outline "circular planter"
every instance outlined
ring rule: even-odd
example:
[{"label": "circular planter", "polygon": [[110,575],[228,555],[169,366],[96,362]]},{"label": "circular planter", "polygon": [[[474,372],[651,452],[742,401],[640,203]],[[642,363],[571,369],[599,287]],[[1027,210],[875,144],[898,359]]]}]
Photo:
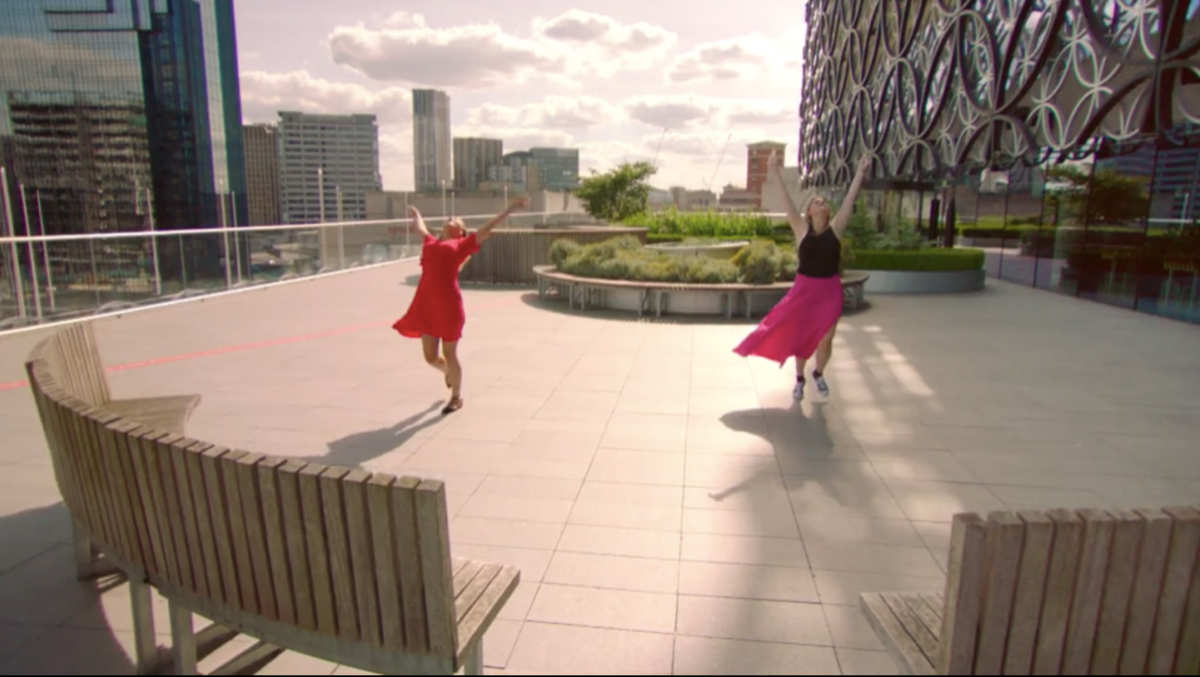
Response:
[{"label": "circular planter", "polygon": [[737,242],[724,242],[712,244],[704,244],[692,245],[681,243],[663,243],[646,246],[646,249],[662,253],[678,256],[707,257],[719,260],[730,260],[743,248],[751,243],[747,241],[739,241]]},{"label": "circular planter", "polygon": [[869,270],[860,271],[870,275],[863,288],[864,292],[871,294],[948,294],[980,291],[985,288],[986,273],[984,269],[964,271],[891,271]]}]

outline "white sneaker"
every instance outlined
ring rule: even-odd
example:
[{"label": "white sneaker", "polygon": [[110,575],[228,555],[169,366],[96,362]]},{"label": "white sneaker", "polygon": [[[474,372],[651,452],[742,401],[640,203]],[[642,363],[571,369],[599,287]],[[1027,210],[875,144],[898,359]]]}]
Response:
[{"label": "white sneaker", "polygon": [[819,391],[825,398],[829,397],[830,392],[829,387],[823,375],[818,376],[814,374],[814,380]]},{"label": "white sneaker", "polygon": [[793,391],[793,396],[794,400],[798,402],[804,400],[804,391],[806,384],[806,380],[798,380],[795,385]]}]

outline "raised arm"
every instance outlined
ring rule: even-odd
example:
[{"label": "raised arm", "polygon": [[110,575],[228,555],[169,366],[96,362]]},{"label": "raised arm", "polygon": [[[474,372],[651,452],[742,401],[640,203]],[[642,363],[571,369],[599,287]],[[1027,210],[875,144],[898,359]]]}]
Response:
[{"label": "raised arm", "polygon": [[807,234],[808,228],[807,220],[802,216],[793,201],[791,193],[786,184],[780,167],[774,163],[774,154],[772,154],[768,161],[772,171],[779,182],[785,198],[785,208],[789,224],[798,242]]},{"label": "raised arm", "polygon": [[850,186],[838,212],[830,224],[836,235],[841,238],[849,224],[859,192],[871,168],[872,160],[867,156],[860,161],[856,175]]},{"label": "raised arm", "polygon": [[416,206],[410,206],[408,212],[414,226],[422,237],[430,236],[431,234],[426,226],[422,216]]},{"label": "raised arm", "polygon": [[495,217],[476,232],[476,239],[480,244],[490,238],[493,230],[504,222],[511,214],[519,209],[524,209],[529,207],[530,201],[528,197],[522,196],[512,201],[506,208],[506,209]]}]

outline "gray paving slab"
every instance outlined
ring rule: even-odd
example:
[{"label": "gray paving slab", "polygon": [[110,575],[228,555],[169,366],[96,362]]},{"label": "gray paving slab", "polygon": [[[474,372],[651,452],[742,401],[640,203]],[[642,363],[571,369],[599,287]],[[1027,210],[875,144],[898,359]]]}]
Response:
[{"label": "gray paving slab", "polygon": [[[190,436],[253,451],[447,480],[454,553],[522,567],[524,583],[489,636],[486,663],[497,674],[539,672],[638,673],[775,672],[803,664],[816,672],[872,673],[893,669],[854,607],[862,590],[940,590],[954,512],[1028,507],[1145,506],[1200,502],[1200,353],[1200,328],[991,281],[982,294],[938,297],[873,297],[869,308],[844,318],[828,375],[834,394],[792,404],[792,368],[736,357],[730,350],[753,326],[743,321],[641,320],[615,313],[570,313],[527,290],[470,288],[465,293],[469,321],[460,352],[466,366],[465,410],[446,418],[438,414],[446,393],[440,375],[423,364],[417,342],[400,339],[389,327],[411,299],[414,264],[406,264],[100,320],[96,332],[118,396],[197,393],[205,398],[189,427]],[[60,654],[66,645],[88,652],[95,671],[121,673],[133,669],[123,588],[76,583],[70,573],[67,524],[23,374],[23,360],[42,335],[36,332],[0,338],[0,673],[79,668]],[[347,674],[348,669],[289,653],[270,670]]]}]

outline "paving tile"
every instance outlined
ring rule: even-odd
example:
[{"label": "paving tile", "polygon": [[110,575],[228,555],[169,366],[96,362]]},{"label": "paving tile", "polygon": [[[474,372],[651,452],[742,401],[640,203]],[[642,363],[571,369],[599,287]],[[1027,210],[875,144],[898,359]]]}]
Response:
[{"label": "paving tile", "polygon": [[906,520],[882,520],[842,517],[835,519],[828,519],[818,516],[797,516],[801,535],[806,541],[810,540],[919,547],[926,545],[911,523]]},{"label": "paving tile", "polygon": [[724,424],[700,417],[691,417],[688,423],[686,448],[689,454],[694,453],[760,456],[773,456],[775,449],[765,425],[760,429],[752,429],[742,430],[732,429]]},{"label": "paving tile", "polygon": [[524,624],[524,622],[497,618],[490,626],[484,638],[484,663],[486,668],[498,669],[503,670],[507,665]]},{"label": "paving tile", "polygon": [[1007,506],[985,485],[901,480],[885,480],[906,516],[912,521],[945,522],[952,521],[954,514],[965,512],[977,512],[981,514],[996,510],[1004,510]]},{"label": "paving tile", "polygon": [[[107,675],[133,674],[134,670],[133,648],[134,640],[132,631],[105,629],[101,630],[63,627],[49,629],[28,637],[28,643],[6,661],[0,662],[0,673],[7,674],[40,675],[66,675],[70,674]],[[159,643],[169,645],[169,641],[160,636]]]},{"label": "paving tile", "polygon": [[451,550],[452,556],[476,560],[483,562],[517,568],[521,573],[521,579],[523,588],[527,583],[540,583],[549,565],[553,552],[545,550],[462,543],[453,543]]},{"label": "paving tile", "polygon": [[819,598],[812,572],[800,568],[704,562],[684,561],[679,564],[679,592],[686,595],[723,597],[793,602],[818,602]]},{"label": "paving tile", "polygon": [[680,595],[679,600],[677,633],[684,635],[728,639],[812,645],[831,647],[833,642],[820,604],[810,604]]},{"label": "paving tile", "polygon": [[543,583],[528,617],[529,621],[579,625],[615,629],[670,633],[675,628],[676,598],[674,594],[653,593],[559,585]]},{"label": "paving tile", "polygon": [[675,674],[686,675],[825,675],[838,674],[839,668],[837,657],[833,649],[822,647],[716,639],[712,638],[679,636],[675,640]]},{"label": "paving tile", "polygon": [[685,487],[683,505],[685,509],[708,510],[723,510],[743,512],[769,512],[784,513],[792,511],[792,503],[781,480],[764,475],[722,488]]},{"label": "paving tile", "polygon": [[536,521],[562,524],[566,522],[574,502],[570,500],[537,499],[498,495],[474,495],[464,506],[459,516],[490,518],[523,521]]},{"label": "paving tile", "polygon": [[615,411],[619,413],[631,413],[684,415],[688,414],[689,396],[689,390],[686,386],[682,387],[661,387],[653,384],[649,387],[640,387],[634,383],[627,383],[615,406]]},{"label": "paving tile", "polygon": [[897,675],[901,674],[898,667],[888,653],[839,648],[836,651],[843,675],[854,676]]},{"label": "paving tile", "polygon": [[668,634],[648,633],[530,622],[525,624],[508,664],[508,670],[518,674],[623,675],[631,674],[652,675],[671,675],[674,649],[674,637]]},{"label": "paving tile", "polygon": [[911,547],[805,539],[805,546],[810,560],[814,569],[935,577],[939,575],[940,569],[925,546]]},{"label": "paving tile", "polygon": [[719,454],[687,453],[685,486],[720,489],[759,477],[768,477],[773,478],[781,476],[778,463],[773,457],[763,456],[750,456]]},{"label": "paving tile", "polygon": [[752,512],[725,510],[709,510],[685,509],[683,513],[682,531],[686,533],[741,536],[754,536],[776,538],[799,538],[800,534],[797,528],[794,516],[789,512]]},{"label": "paving tile", "polygon": [[810,567],[803,543],[797,539],[785,539],[684,533],[682,539],[681,559],[688,561],[765,565],[805,568]]},{"label": "paving tile", "polygon": [[603,429],[596,433],[580,432],[577,425],[571,424],[568,429],[560,430],[531,429],[527,428],[508,446],[509,456],[531,460],[590,462],[599,444]]},{"label": "paving tile", "polygon": [[292,651],[285,651],[256,673],[256,675],[269,676],[302,675],[332,675],[339,666],[334,663]]},{"label": "paving tile", "polygon": [[556,546],[563,530],[563,524],[544,522],[518,521],[511,520],[471,517],[459,515],[450,525],[451,541],[456,544],[467,544],[548,550],[553,550]]},{"label": "paving tile", "polygon": [[574,480],[535,478],[493,474],[485,479],[476,490],[475,494],[482,496],[503,496],[550,500],[574,500],[578,495],[582,482]]},{"label": "paving tile", "polygon": [[57,546],[0,576],[0,622],[51,625],[64,623],[97,600],[100,594],[97,586],[110,581],[82,582],[76,580],[72,552],[70,546]]},{"label": "paving tile", "polygon": [[883,651],[884,647],[859,607],[824,604],[823,607],[835,647],[873,651]]},{"label": "paving tile", "polygon": [[554,556],[545,577],[546,583],[608,589],[673,594],[677,592],[679,585],[679,561],[587,554],[567,552],[558,552]]},{"label": "paving tile", "polygon": [[579,501],[604,503],[642,505],[660,507],[677,507],[683,504],[683,487],[653,486],[655,485],[586,481],[579,494]]},{"label": "paving tile", "polygon": [[559,543],[558,551],[563,552],[652,558],[657,559],[678,559],[680,550],[680,537],[678,533],[568,524]]},{"label": "paving tile", "polygon": [[951,540],[951,525],[947,523],[925,522],[913,522],[912,525],[919,535],[925,545],[932,549],[949,549]]},{"label": "paving tile", "polygon": [[600,449],[593,460],[587,478],[588,482],[641,484],[679,487],[683,485],[684,471],[684,456],[679,453]]},{"label": "paving tile", "polygon": [[600,444],[605,448],[656,451],[679,452],[684,451],[687,430],[686,425],[686,416],[674,414],[663,414],[620,412],[615,412],[612,416]]},{"label": "paving tile", "polygon": [[854,606],[860,604],[860,595],[865,592],[906,592],[921,593],[944,592],[945,580],[944,574],[936,578],[885,574],[819,570],[813,571],[820,599],[823,604]]},{"label": "paving tile", "polygon": [[589,501],[576,501],[568,520],[568,524],[670,532],[680,532],[683,509],[679,507],[666,507],[642,504]]}]

